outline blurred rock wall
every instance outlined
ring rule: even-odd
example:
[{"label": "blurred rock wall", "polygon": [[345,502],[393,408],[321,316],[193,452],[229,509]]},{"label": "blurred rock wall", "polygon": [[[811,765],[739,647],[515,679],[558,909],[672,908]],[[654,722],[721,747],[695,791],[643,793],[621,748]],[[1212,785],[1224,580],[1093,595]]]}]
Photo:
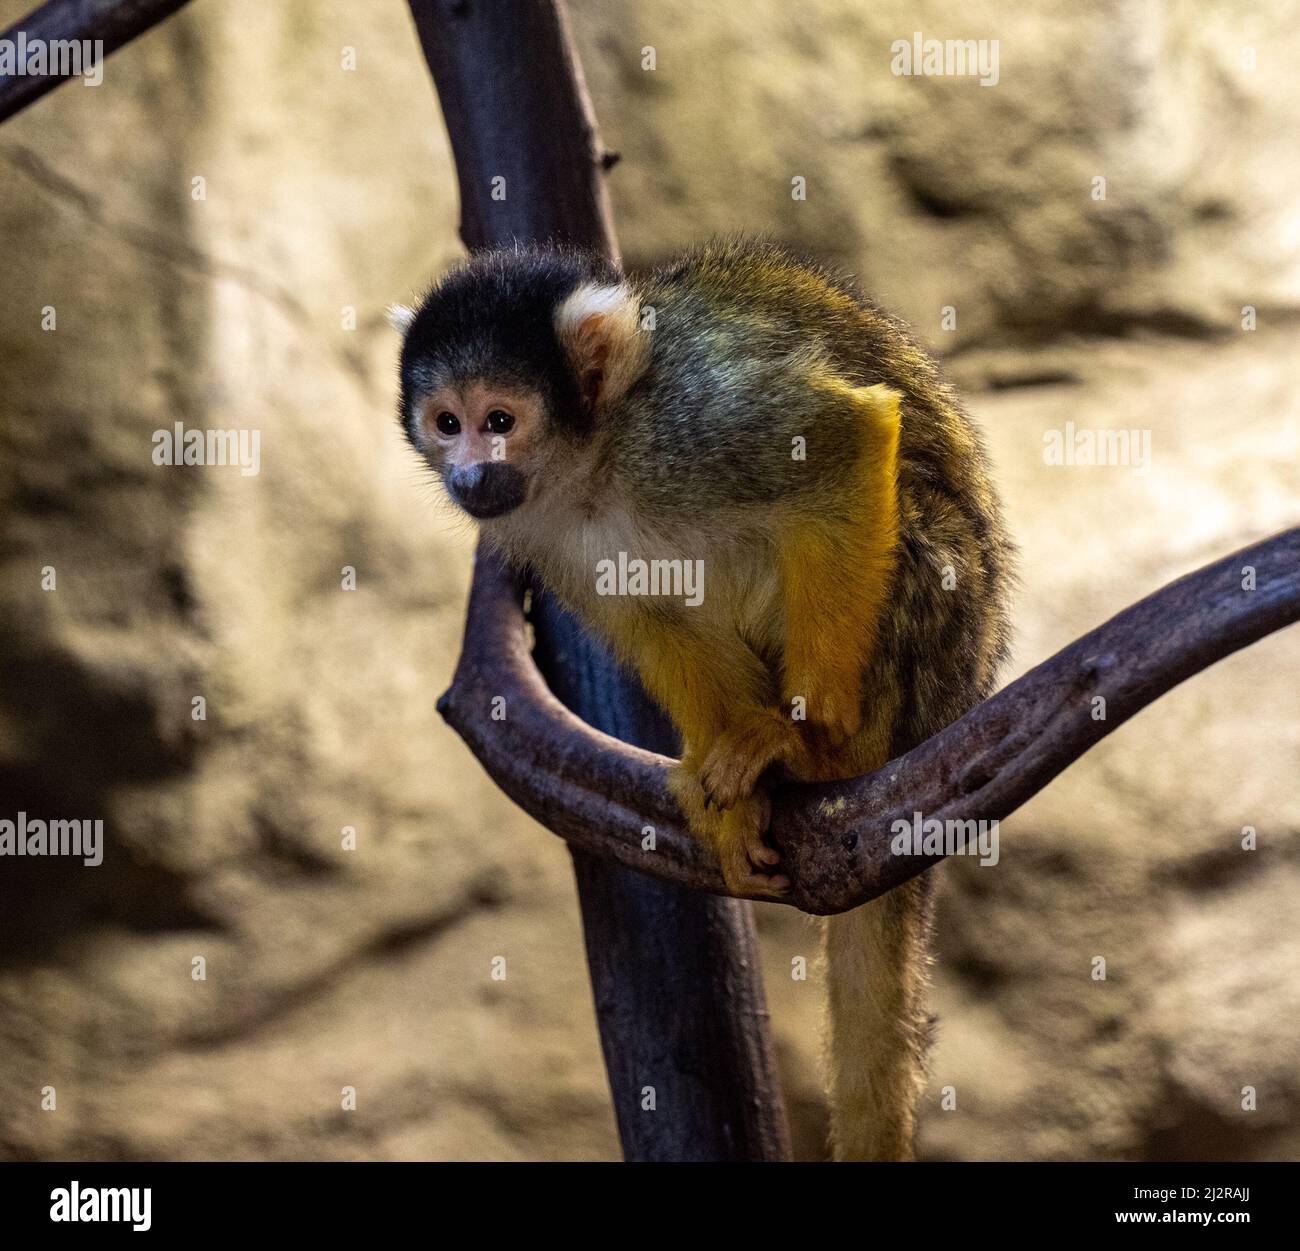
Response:
[{"label": "blurred rock wall", "polygon": [[[0,814],[104,819],[104,864],[0,858],[0,1158],[611,1158],[616,1152],[565,849],[500,797],[433,710],[459,646],[472,542],[402,446],[394,423],[395,341],[381,314],[457,257],[455,184],[437,105],[401,0],[197,4],[109,61],[101,88],[67,85],[0,129],[0,376]],[[1024,560],[1016,672],[1166,580],[1300,518],[1296,86],[1290,72],[1300,40],[1281,3],[1247,15],[1226,4],[686,3],[582,0],[572,17],[607,145],[623,154],[610,182],[627,257],[648,264],[711,232],[768,231],[851,268],[944,356],[986,425]],[[1296,941],[1300,639],[1282,635],[1203,674],[1124,727],[1008,823],[998,868],[951,862],[942,872],[936,1003],[942,1019],[923,1140],[927,1155],[956,1158],[1300,1156],[1300,946]],[[768,985],[801,1155],[819,1155],[823,1118],[815,1071],[821,987],[790,980],[791,957],[815,951],[814,927],[786,909],[759,908]],[[926,36],[999,40],[999,83],[890,75],[891,41]],[[1151,430],[1151,472],[1045,466],[1043,432],[1076,425]],[[175,424],[258,433],[261,468],[155,466],[152,437]],[[0,0],[0,25],[22,15],[28,0]]]}]

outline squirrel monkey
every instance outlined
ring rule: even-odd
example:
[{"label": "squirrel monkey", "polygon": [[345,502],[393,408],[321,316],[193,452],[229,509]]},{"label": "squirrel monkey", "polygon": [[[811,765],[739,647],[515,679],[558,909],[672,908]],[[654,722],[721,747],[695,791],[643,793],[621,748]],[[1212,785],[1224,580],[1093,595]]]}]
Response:
[{"label": "squirrel monkey", "polygon": [[[711,242],[644,278],[627,278],[602,257],[553,247],[479,253],[442,280],[415,311],[393,310],[404,335],[399,418],[412,445],[440,475],[449,496],[512,563],[528,566],[634,670],[680,731],[683,753],[670,784],[693,832],[715,847],[729,890],[751,898],[779,897],[790,885],[766,839],[769,781],[779,776],[818,781],[864,774],[923,741],[989,694],[1006,645],[1011,554],[979,435],[928,357],[897,323],[839,278],[768,243]],[[928,874],[826,924],[832,1146],[837,1159],[910,1158],[927,1048]],[[703,576],[685,595],[683,569]]]}]

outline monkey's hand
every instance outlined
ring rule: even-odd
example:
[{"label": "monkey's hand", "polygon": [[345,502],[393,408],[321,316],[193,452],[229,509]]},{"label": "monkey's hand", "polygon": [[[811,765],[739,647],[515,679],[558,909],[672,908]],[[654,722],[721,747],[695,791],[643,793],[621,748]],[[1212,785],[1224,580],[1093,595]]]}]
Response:
[{"label": "monkey's hand", "polygon": [[724,812],[707,804],[694,764],[689,757],[670,771],[669,787],[682,808],[693,833],[713,846],[719,858],[721,870],[729,891],[736,895],[752,898],[778,898],[789,890],[789,879],[776,871],[780,854],[763,840],[770,818],[770,798],[762,787]]},{"label": "monkey's hand", "polygon": [[743,719],[729,726],[712,743],[700,770],[699,779],[706,801],[720,809],[730,809],[753,792],[763,771],[778,761],[787,761],[802,748],[797,726],[775,709],[761,709],[747,714]]}]

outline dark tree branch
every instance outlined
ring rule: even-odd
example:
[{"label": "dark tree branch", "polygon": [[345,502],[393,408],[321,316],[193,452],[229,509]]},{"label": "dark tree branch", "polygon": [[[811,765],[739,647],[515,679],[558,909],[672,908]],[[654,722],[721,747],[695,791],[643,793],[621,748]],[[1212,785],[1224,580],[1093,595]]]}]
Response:
[{"label": "dark tree branch", "polygon": [[[49,0],[0,35],[0,40],[18,41],[20,31],[25,33],[26,42],[64,40],[102,40],[105,57],[179,10],[189,0]],[[0,122],[4,121],[69,78],[53,74],[37,75],[0,75]]]},{"label": "dark tree branch", "polygon": [[[740,901],[712,897],[634,872],[571,843],[598,1021],[625,1156],[634,1160],[752,1160],[789,1158],[789,1143],[758,968],[751,908]],[[552,0],[411,0],[412,13],[446,120],[460,183],[463,239],[471,249],[537,240],[577,243],[617,256],[603,178],[607,164],[560,5]],[[518,649],[517,663],[556,710],[581,725],[554,696],[589,723],[645,748],[674,753],[678,745],[672,728],[639,688],[558,604],[539,591],[535,598],[536,657],[550,690],[529,657],[517,598],[508,646]],[[470,599],[484,610],[470,620],[505,621],[485,599],[499,589],[490,560],[479,562]],[[506,727],[487,718],[478,726],[485,741]],[[655,1110],[643,1107],[644,1088],[655,1088]]]},{"label": "dark tree branch", "polygon": [[[828,914],[853,908],[904,882],[943,857],[895,856],[890,851],[891,824],[916,812],[943,820],[1003,820],[1100,739],[1184,679],[1300,617],[1300,529],[1290,530],[1220,560],[1155,592],[1045,661],[931,739],[867,776],[835,783],[785,785],[775,791],[771,834],[793,886],[785,901],[809,913]],[[528,654],[519,582],[491,556],[482,556],[476,573],[460,665],[438,707],[509,797],[571,845],[681,886],[718,893],[726,890],[713,857],[689,835],[664,785],[668,759],[610,739],[576,719],[550,693]],[[492,697],[505,696],[506,720],[491,721]],[[1255,590],[1241,589],[1246,565],[1256,570]],[[642,849],[646,825],[655,830],[654,850]],[[1096,697],[1105,699],[1105,720],[1092,716]]]},{"label": "dark tree branch", "polygon": [[[453,152],[460,191],[462,239],[470,249],[547,240],[589,247],[617,259],[617,248],[603,175],[603,151],[562,5],[549,0],[409,0],[421,45],[435,82]],[[500,178],[499,198],[493,198],[493,180]]]}]

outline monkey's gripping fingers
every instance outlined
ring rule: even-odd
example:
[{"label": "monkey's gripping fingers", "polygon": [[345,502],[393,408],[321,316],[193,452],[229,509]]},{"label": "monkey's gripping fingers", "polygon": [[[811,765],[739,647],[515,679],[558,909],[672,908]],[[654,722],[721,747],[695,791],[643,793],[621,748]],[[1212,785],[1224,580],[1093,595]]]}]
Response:
[{"label": "monkey's gripping fingers", "polygon": [[[729,814],[710,804],[700,783],[697,762],[688,755],[669,772],[668,787],[684,813],[689,828],[695,836],[716,847],[722,844],[724,827]],[[770,799],[760,789],[753,798],[760,804],[757,841],[750,834],[743,839],[754,863],[758,865],[773,866],[779,861],[779,853],[761,841],[770,816]],[[746,823],[737,816],[735,828],[744,832]]]},{"label": "monkey's gripping fingers", "polygon": [[700,785],[695,761],[689,756],[670,770],[668,786],[682,809],[692,833],[714,848],[718,855],[724,880],[732,893],[749,897],[777,897],[789,890],[789,879],[773,871],[780,860],[778,852],[763,841],[770,819],[770,798],[762,787],[725,813],[708,805]]},{"label": "monkey's gripping fingers", "polygon": [[776,710],[761,710],[730,727],[714,740],[701,768],[699,778],[706,802],[723,809],[730,809],[753,792],[763,771],[775,762],[789,759],[799,746],[797,727]]},{"label": "monkey's gripping fingers", "polygon": [[778,898],[790,890],[789,878],[775,871],[780,854],[763,840],[769,823],[771,810],[770,799],[765,789],[761,788],[722,814],[715,842],[724,879],[732,894],[753,898]]},{"label": "monkey's gripping fingers", "polygon": [[690,831],[697,837],[712,844],[716,841],[721,822],[721,812],[709,806],[699,779],[698,760],[689,754],[670,769],[668,777],[668,788],[681,808]]}]

